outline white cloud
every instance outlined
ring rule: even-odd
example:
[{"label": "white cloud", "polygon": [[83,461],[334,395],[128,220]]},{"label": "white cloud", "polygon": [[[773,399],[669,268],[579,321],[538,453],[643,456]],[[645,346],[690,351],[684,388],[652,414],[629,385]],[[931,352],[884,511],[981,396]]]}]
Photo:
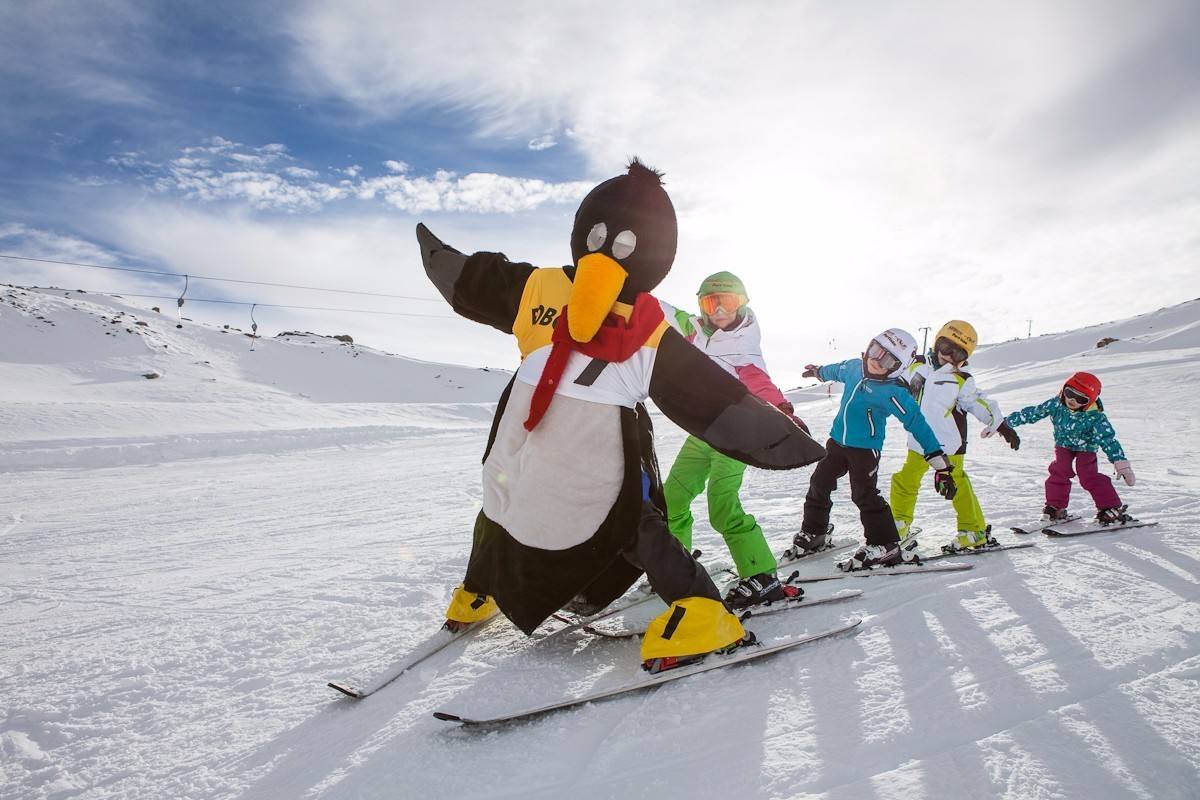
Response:
[{"label": "white cloud", "polygon": [[540,151],[545,150],[556,146],[557,142],[555,138],[552,134],[546,134],[529,141],[528,146],[529,150]]},{"label": "white cloud", "polygon": [[515,178],[486,173],[472,173],[461,177],[451,172],[439,171],[432,177],[386,176],[363,180],[356,187],[356,195],[364,200],[379,196],[391,206],[409,213],[440,211],[479,213],[509,213],[532,210],[546,204],[576,203],[591,187],[591,182],[574,182],[554,184],[535,179]]},{"label": "white cloud", "polygon": [[437,211],[489,214],[531,211],[545,205],[577,202],[592,185],[587,182],[551,183],[537,179],[512,177],[486,173],[473,173],[462,176],[442,170],[431,176],[411,176],[408,163],[390,159],[383,163],[390,174],[366,178],[357,164],[337,171],[352,178],[331,183],[319,180],[320,172],[294,164],[285,146],[277,143],[254,148],[216,136],[199,146],[187,147],[163,169],[132,152],[115,154],[107,160],[111,164],[152,176],[152,186],[160,192],[203,202],[242,202],[255,209],[310,213],[336,202],[353,198],[363,201],[379,200],[406,213]]}]

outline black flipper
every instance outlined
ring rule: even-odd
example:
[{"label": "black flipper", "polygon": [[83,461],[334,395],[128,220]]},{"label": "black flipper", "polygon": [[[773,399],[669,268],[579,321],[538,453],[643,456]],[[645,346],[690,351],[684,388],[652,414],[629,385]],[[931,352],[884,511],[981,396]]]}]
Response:
[{"label": "black flipper", "polygon": [[525,263],[512,263],[501,253],[480,252],[467,256],[443,242],[420,222],[415,229],[426,274],[455,312],[471,320],[492,326],[506,333],[511,334],[527,279],[537,268]]},{"label": "black flipper", "polygon": [[823,447],[798,428],[791,419],[751,393],[743,384],[720,368],[674,329],[667,329],[660,342],[650,385],[650,397],[666,416],[689,433],[703,440],[721,453],[752,466],[768,469],[792,469],[819,461],[824,455]]}]

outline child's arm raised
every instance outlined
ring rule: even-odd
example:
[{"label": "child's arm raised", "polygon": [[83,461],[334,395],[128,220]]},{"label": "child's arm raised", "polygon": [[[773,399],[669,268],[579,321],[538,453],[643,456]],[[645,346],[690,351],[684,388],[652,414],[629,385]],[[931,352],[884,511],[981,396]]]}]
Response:
[{"label": "child's arm raised", "polygon": [[972,376],[968,376],[962,386],[957,401],[958,408],[976,417],[985,427],[981,434],[984,439],[997,433],[1014,450],[1019,449],[1020,438],[1003,416],[999,404],[983,393]]},{"label": "child's arm raised", "polygon": [[966,378],[959,392],[957,403],[959,409],[974,416],[989,429],[995,430],[1004,420],[999,404],[986,395],[978,386],[973,376]]},{"label": "child's arm raised", "polygon": [[1058,398],[1054,397],[1036,406],[1028,406],[1010,414],[1004,419],[1012,428],[1020,425],[1033,423],[1045,418],[1051,414],[1056,404],[1060,402]]},{"label": "child's arm raised", "polygon": [[857,376],[851,378],[847,376],[847,367],[851,364],[857,363],[857,359],[852,359],[842,362],[820,366],[811,364],[807,365],[802,377],[815,377],[819,380],[847,383],[851,380],[857,380]]}]

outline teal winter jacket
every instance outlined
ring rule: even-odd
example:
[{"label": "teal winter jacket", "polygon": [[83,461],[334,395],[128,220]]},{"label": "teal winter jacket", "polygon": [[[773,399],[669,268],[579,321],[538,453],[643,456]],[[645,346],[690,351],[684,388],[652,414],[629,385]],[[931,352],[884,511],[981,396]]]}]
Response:
[{"label": "teal winter jacket", "polygon": [[1112,463],[1127,458],[1105,413],[1100,399],[1085,409],[1071,412],[1057,395],[1038,405],[1025,407],[1008,415],[1005,419],[1011,427],[1036,422],[1048,416],[1052,419],[1055,445],[1075,452],[1094,452],[1101,448]]},{"label": "teal winter jacket", "polygon": [[878,451],[882,449],[885,437],[887,416],[896,416],[921,446],[925,455],[941,451],[941,446],[906,384],[898,380],[865,378],[861,359],[851,359],[840,363],[822,366],[817,372],[821,380],[843,382],[846,387],[842,395],[840,407],[830,431],[830,438],[844,446]]}]

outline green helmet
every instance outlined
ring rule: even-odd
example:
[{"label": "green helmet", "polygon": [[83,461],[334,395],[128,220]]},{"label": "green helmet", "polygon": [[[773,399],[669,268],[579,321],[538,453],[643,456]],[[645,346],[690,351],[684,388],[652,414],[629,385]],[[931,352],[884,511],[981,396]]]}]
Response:
[{"label": "green helmet", "polygon": [[743,283],[740,278],[728,271],[722,271],[713,274],[704,279],[697,293],[698,297],[712,294],[727,293],[740,295],[744,298],[743,305],[749,299]]}]

